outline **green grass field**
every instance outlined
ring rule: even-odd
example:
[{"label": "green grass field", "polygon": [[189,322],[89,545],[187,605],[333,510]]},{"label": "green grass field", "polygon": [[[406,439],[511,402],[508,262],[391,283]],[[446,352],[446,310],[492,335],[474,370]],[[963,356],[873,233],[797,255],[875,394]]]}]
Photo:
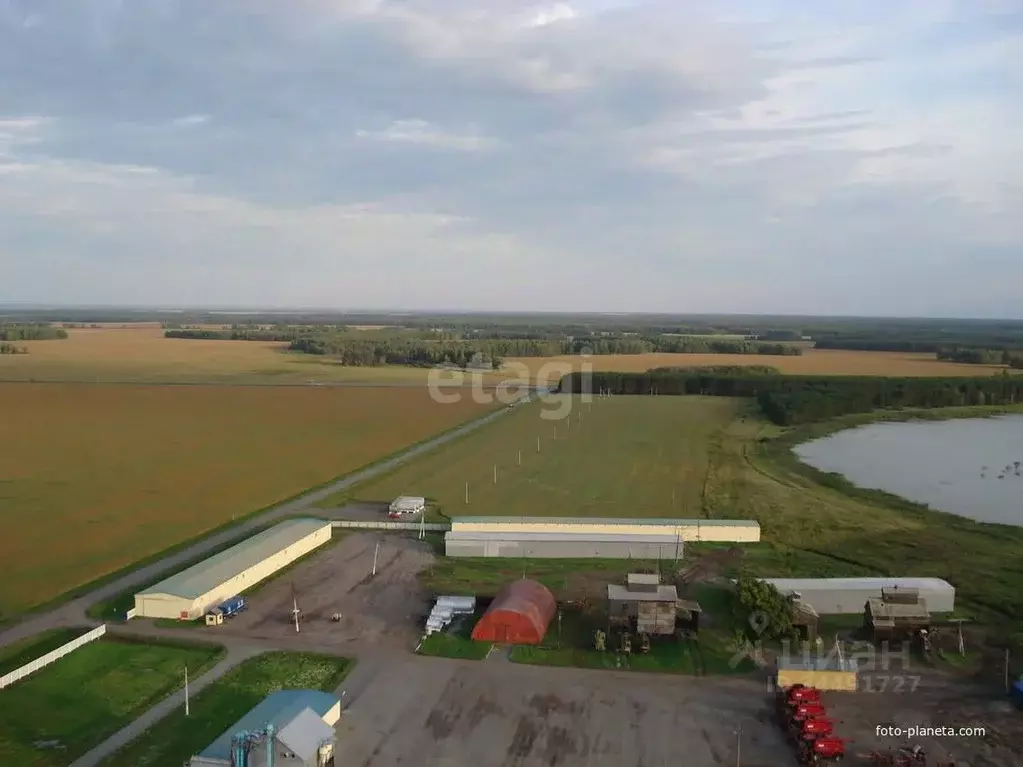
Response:
[{"label": "green grass field", "polygon": [[86,645],[35,674],[0,692],[0,764],[21,767],[64,767],[134,719],[182,685],[185,667],[195,678],[212,666],[223,652],[221,647],[195,644],[147,644],[101,639]]},{"label": "green grass field", "polygon": [[50,630],[4,647],[0,649],[0,676],[5,675],[42,656],[60,647],[87,632],[88,628],[60,628]]},{"label": "green grass field", "polygon": [[102,762],[103,767],[179,767],[217,738],[269,694],[284,688],[312,689],[333,692],[340,684],[351,665],[347,659],[304,653],[273,652],[246,661],[195,696],[192,701],[190,716],[186,718],[183,711],[176,711],[156,724],[141,737]]},{"label": "green grass field", "polygon": [[[348,495],[324,499],[322,507],[335,506],[349,496],[363,500],[387,500],[402,494],[425,495],[444,515],[521,515],[619,517],[704,517],[703,490],[708,475],[711,446],[742,404],[738,400],[704,397],[648,397],[599,399],[589,404],[568,396],[555,398],[556,404],[536,402],[524,406],[490,426],[352,490]],[[571,401],[571,418],[546,420],[543,414],[552,415]],[[465,483],[469,484],[469,504],[465,503]]]}]

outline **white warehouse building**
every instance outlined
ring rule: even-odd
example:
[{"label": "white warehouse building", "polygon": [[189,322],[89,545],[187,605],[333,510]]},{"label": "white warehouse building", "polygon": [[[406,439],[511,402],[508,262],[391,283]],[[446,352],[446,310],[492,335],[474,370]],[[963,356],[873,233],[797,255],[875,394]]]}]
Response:
[{"label": "white warehouse building", "polygon": [[320,519],[304,518],[282,522],[156,584],[135,595],[135,617],[196,620],[222,602],[243,592],[331,539],[332,527],[330,522]]},{"label": "white warehouse building", "polygon": [[850,577],[846,578],[765,578],[761,580],[773,585],[784,595],[798,594],[801,602],[812,607],[819,615],[850,614],[863,613],[868,599],[880,599],[883,591],[899,590],[914,591],[924,602],[927,610],[932,613],[953,612],[955,603],[955,588],[943,579],[928,577]]}]

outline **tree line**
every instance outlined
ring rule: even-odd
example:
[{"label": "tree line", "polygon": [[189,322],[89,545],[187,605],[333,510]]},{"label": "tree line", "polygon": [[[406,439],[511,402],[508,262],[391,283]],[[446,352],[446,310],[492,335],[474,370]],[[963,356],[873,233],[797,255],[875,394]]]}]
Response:
[{"label": "tree line", "polygon": [[1023,369],[1023,350],[970,348],[956,347],[948,349],[942,349],[937,352],[937,359],[970,364],[999,365],[1003,364],[1018,369]]},{"label": "tree line", "polygon": [[590,374],[572,373],[561,379],[560,390],[569,393],[582,393],[584,385],[594,392],[603,390],[615,394],[700,395],[755,398],[765,416],[778,425],[791,425],[826,419],[846,414],[867,412],[881,408],[932,408],[973,405],[1005,405],[1023,402],[1023,377],[1006,375],[977,378],[904,378],[776,375],[762,372],[746,373],[723,370],[678,369],[674,370],[654,370],[643,373],[599,372]]},{"label": "tree line", "polygon": [[62,327],[46,324],[2,324],[0,328],[0,342],[47,340],[67,339],[68,335],[66,330]]},{"label": "tree line", "polygon": [[8,355],[27,354],[28,352],[27,347],[20,347],[8,342],[0,342],[0,355]]}]

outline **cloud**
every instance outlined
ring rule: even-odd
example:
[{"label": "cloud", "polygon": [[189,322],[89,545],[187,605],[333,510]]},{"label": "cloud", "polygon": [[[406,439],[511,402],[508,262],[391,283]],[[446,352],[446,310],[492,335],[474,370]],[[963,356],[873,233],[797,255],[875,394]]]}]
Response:
[{"label": "cloud", "polygon": [[365,139],[408,144],[418,146],[467,151],[478,151],[494,146],[494,140],[475,134],[475,128],[466,133],[445,132],[424,120],[412,119],[414,120],[396,120],[380,131],[362,130],[356,131],[356,137]]},{"label": "cloud", "polygon": [[912,1],[885,8],[830,0],[797,9],[782,0],[693,5],[639,0],[578,0],[568,3],[505,4],[490,0],[264,0],[210,5],[200,0],[139,0],[133,3],[10,0],[0,7],[0,262],[5,275],[0,300],[184,302],[190,300],[376,306],[743,312],[939,313],[1023,315],[1017,286],[1022,282],[1023,140],[1016,130],[1023,113],[1023,16],[1014,2]]}]

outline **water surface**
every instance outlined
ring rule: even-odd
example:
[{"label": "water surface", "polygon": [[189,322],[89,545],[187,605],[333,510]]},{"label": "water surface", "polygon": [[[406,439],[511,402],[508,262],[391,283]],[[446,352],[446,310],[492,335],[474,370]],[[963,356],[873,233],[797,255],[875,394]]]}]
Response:
[{"label": "water surface", "polygon": [[831,436],[798,445],[794,452],[805,462],[822,471],[839,473],[859,487],[883,490],[931,507],[981,521],[1023,526],[1023,414],[987,418],[957,419],[943,421],[919,421],[878,423],[839,432]]}]

